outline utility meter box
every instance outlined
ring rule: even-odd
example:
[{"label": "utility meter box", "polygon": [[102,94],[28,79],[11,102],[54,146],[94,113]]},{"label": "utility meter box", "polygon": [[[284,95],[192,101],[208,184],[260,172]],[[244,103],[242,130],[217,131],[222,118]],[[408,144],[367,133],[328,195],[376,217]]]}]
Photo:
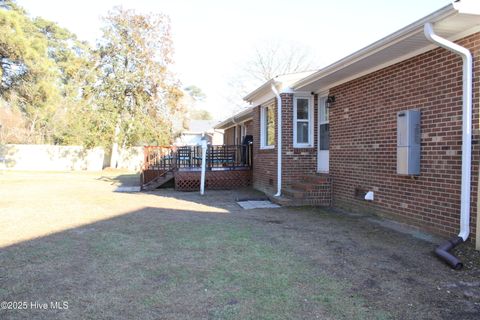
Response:
[{"label": "utility meter box", "polygon": [[402,175],[420,175],[420,157],[421,129],[420,123],[421,115],[419,110],[406,110],[397,113],[397,174]]}]

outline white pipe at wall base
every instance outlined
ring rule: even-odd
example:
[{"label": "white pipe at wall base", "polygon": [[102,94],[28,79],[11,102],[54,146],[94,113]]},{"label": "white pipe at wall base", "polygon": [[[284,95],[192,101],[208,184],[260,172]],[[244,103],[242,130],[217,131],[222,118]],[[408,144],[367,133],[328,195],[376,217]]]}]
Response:
[{"label": "white pipe at wall base", "polygon": [[207,141],[206,140],[202,140],[201,144],[202,148],[202,159],[201,176],[200,191],[201,195],[204,195],[205,184],[206,164],[207,143]]},{"label": "white pipe at wall base", "polygon": [[[480,218],[479,220],[480,214],[480,192],[477,191],[477,213],[476,226],[476,230],[480,230]],[[480,251],[480,235],[479,237],[477,234],[476,239],[475,249]],[[480,190],[480,179],[478,179],[477,184],[477,190]],[[478,234],[478,231],[477,232]]]},{"label": "white pipe at wall base", "polygon": [[441,37],[435,34],[431,23],[424,24],[424,33],[428,40],[440,46],[461,56],[463,63],[463,99],[462,108],[463,112],[462,119],[462,167],[461,190],[460,229],[459,237],[466,241],[469,235],[470,229],[469,225],[470,221],[470,206],[471,164],[471,151],[472,129],[472,89],[473,69],[472,56],[469,50],[459,45]]},{"label": "white pipe at wall base", "polygon": [[277,100],[277,157],[277,193],[273,196],[278,197],[282,196],[281,195],[282,177],[282,106],[281,97],[277,89],[272,83],[271,88]]}]

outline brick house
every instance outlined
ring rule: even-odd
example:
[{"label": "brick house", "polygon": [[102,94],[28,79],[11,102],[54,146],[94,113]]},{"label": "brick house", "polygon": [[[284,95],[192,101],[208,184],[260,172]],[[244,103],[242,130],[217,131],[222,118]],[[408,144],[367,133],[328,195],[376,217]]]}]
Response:
[{"label": "brick house", "polygon": [[[455,2],[352,54],[322,69],[311,73],[280,76],[267,82],[244,98],[252,106],[238,115],[221,122],[216,128],[225,129],[225,143],[239,142],[245,131],[253,135],[253,186],[271,196],[284,203],[325,205],[359,211],[364,210],[399,220],[444,236],[458,234],[461,206],[462,148],[462,132],[464,91],[462,57],[432,42],[425,34],[425,24],[431,24],[436,35],[449,40],[469,50],[473,58],[473,112],[471,174],[469,194],[471,239],[476,238],[479,155],[480,11],[475,1],[464,0]],[[405,174],[397,170],[397,155],[398,117],[408,110],[420,111],[419,151],[419,173]],[[365,200],[366,192],[374,196],[372,201]]]},{"label": "brick house", "polygon": [[247,109],[231,117],[226,119],[215,126],[215,129],[224,129],[223,144],[228,145],[238,145],[242,144],[243,138],[247,135],[253,135],[253,121],[252,117],[251,108],[247,108]]}]

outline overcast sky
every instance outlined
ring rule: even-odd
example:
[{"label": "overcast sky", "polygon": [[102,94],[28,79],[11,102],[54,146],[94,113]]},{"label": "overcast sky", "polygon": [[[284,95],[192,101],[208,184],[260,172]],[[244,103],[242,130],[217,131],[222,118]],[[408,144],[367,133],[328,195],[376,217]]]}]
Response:
[{"label": "overcast sky", "polygon": [[228,84],[237,75],[255,47],[261,46],[262,42],[274,40],[297,44],[309,48],[316,58],[316,65],[321,66],[331,63],[397,30],[450,3],[450,0],[406,0],[398,1],[380,0],[344,1],[304,0],[239,0],[235,1],[221,0],[87,0],[81,1],[65,0],[17,0],[32,16],[40,16],[54,21],[76,33],[80,39],[90,41],[93,46],[100,35],[101,18],[115,5],[136,9],[140,12],[154,12],[167,14],[171,17],[175,56],[175,65],[174,70],[184,86],[195,84],[208,95],[204,105],[218,120],[231,115],[233,108],[227,101],[226,97],[231,91]]}]

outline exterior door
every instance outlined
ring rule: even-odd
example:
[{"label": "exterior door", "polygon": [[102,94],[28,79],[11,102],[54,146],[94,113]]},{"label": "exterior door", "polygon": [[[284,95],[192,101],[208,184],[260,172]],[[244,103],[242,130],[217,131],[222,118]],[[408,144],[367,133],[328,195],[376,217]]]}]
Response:
[{"label": "exterior door", "polygon": [[317,163],[317,172],[328,173],[329,171],[329,142],[330,138],[329,129],[329,110],[326,106],[326,101],[327,97],[319,97],[318,104],[318,130]]}]

